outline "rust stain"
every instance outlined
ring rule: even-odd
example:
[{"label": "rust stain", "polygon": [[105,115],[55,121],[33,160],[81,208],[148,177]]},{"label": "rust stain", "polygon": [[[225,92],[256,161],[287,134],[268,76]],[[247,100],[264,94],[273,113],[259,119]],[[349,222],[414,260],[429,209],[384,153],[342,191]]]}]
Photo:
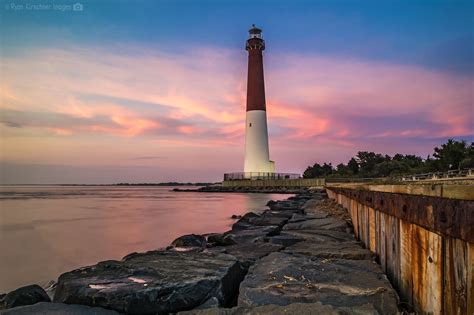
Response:
[{"label": "rust stain", "polygon": [[339,196],[343,195],[354,200],[363,205],[418,225],[432,232],[461,239],[474,244],[474,205],[474,201],[460,200],[437,197],[410,195],[393,193],[347,189],[343,188],[329,188]]},{"label": "rust stain", "polygon": [[406,195],[402,194],[335,188],[331,188],[336,198],[342,200],[351,213],[358,238],[364,241],[367,247],[378,255],[378,260],[395,288],[398,289],[401,300],[405,305],[413,306],[415,311],[422,314],[466,314],[474,315],[474,202],[436,197]]}]

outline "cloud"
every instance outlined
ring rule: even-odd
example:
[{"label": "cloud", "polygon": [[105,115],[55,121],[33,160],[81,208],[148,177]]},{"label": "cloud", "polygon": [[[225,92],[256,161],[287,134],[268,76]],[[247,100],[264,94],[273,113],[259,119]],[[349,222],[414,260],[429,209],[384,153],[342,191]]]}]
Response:
[{"label": "cloud", "polygon": [[[22,158],[26,149],[15,149],[36,137],[54,144],[56,137],[69,139],[71,155],[82,155],[79,143],[96,143],[99,148],[106,140],[115,151],[110,155],[123,154],[122,139],[132,139],[143,144],[133,156],[153,157],[156,152],[150,152],[151,148],[158,150],[158,155],[177,162],[167,166],[179,168],[182,156],[192,156],[212,149],[221,168],[235,164],[224,151],[231,147],[243,152],[246,87],[246,52],[210,47],[198,47],[177,53],[169,53],[159,47],[116,47],[112,50],[92,47],[43,48],[4,58],[2,62],[4,80],[0,84],[1,95],[0,116],[5,141],[12,149],[4,158],[13,161]],[[394,144],[393,150],[418,147],[424,152],[432,147],[433,139],[473,136],[473,78],[450,71],[445,72],[429,70],[416,66],[363,61],[341,57],[328,57],[291,54],[282,55],[270,51],[265,53],[265,73],[271,147],[274,159],[282,165],[298,164],[303,167],[307,160],[302,153],[329,160],[349,156],[359,149],[384,149],[383,142]],[[201,165],[209,161],[187,160],[192,165]],[[42,160],[48,160],[46,151]]]}]

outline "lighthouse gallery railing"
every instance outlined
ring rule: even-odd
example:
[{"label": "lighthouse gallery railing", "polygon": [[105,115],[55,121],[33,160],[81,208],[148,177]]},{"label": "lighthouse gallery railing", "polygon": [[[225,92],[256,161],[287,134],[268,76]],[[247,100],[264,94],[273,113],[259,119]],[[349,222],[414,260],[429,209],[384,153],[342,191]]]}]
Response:
[{"label": "lighthouse gallery railing", "polygon": [[235,173],[228,173],[224,174],[224,180],[226,181],[237,180],[245,180],[250,179],[254,180],[283,179],[297,179],[301,178],[300,174],[290,173],[280,173],[260,172],[239,172]]}]

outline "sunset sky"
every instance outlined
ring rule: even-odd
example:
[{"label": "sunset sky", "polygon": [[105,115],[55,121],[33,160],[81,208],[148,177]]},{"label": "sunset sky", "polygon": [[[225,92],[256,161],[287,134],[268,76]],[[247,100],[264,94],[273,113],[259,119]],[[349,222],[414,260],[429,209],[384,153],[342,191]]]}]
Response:
[{"label": "sunset sky", "polygon": [[[83,11],[36,9],[27,6],[31,1],[0,1],[1,64],[0,85],[1,182],[6,183],[94,183],[192,181],[219,181],[223,172],[243,171],[247,57],[245,41],[252,22],[262,28],[266,44],[264,63],[271,157],[278,172],[300,172],[315,162],[345,162],[359,151],[368,150],[387,154],[408,153],[426,157],[434,147],[450,138],[474,140],[474,1],[111,1],[82,1]],[[65,1],[55,3],[72,4],[77,1]]]}]

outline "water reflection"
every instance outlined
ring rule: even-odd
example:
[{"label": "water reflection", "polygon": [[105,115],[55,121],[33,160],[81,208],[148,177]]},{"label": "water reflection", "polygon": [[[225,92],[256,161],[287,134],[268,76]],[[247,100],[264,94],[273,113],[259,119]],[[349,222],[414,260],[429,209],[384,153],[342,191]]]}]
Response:
[{"label": "water reflection", "polygon": [[288,195],[269,194],[211,193],[183,193],[171,192],[169,187],[119,187],[89,186],[70,187],[58,186],[2,186],[0,190],[0,248],[2,255],[0,262],[0,293],[31,283],[43,284],[56,277],[62,272],[108,259],[119,259],[130,252],[150,250],[166,246],[174,239],[182,234],[195,233],[199,234],[226,231],[232,223],[231,215],[264,209],[268,200],[288,198]]}]

